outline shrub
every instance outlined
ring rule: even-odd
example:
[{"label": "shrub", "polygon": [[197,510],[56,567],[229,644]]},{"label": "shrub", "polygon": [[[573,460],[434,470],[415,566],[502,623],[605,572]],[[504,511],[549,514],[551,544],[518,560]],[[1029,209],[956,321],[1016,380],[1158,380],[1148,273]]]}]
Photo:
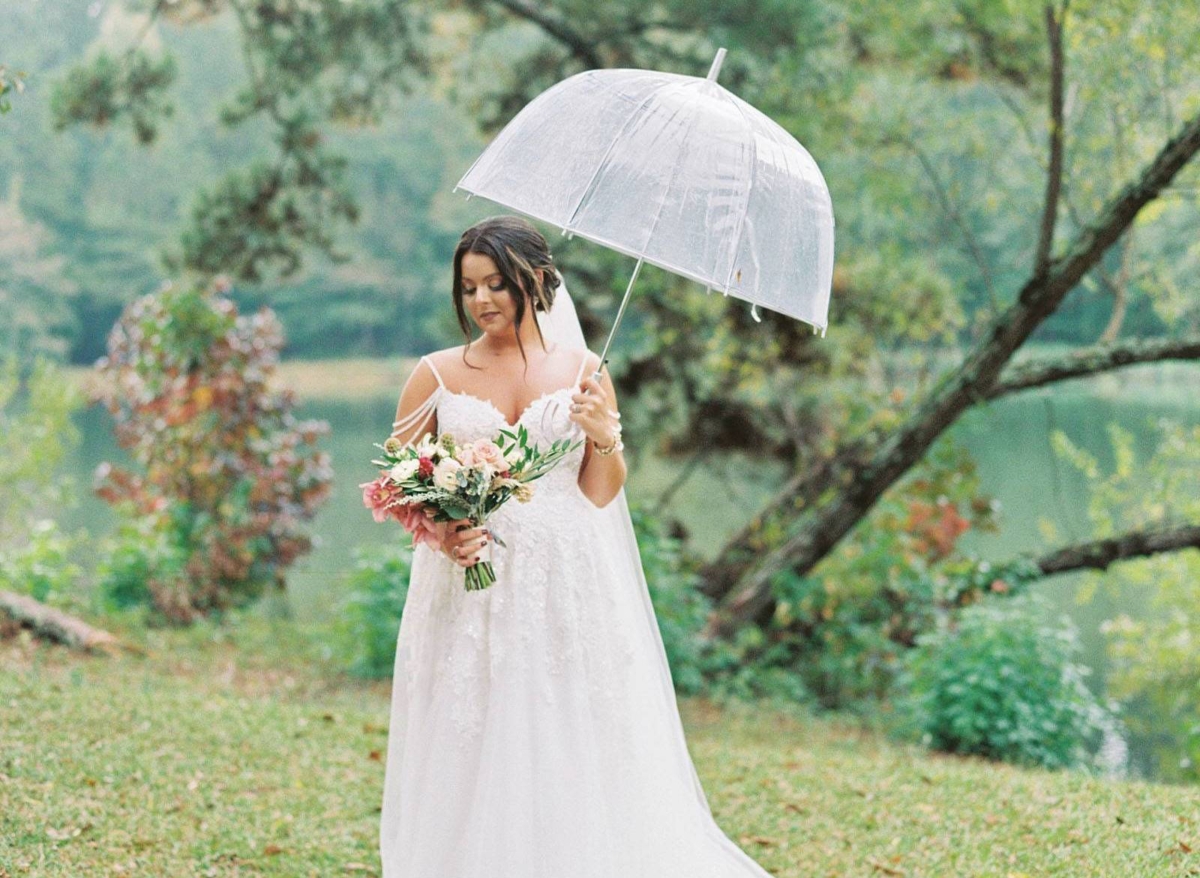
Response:
[{"label": "shrub", "polygon": [[671,535],[661,521],[644,508],[633,506],[630,510],[648,588],[676,690],[682,694],[696,694],[705,687],[705,658],[698,635],[705,623],[711,604],[699,590],[699,579],[694,569],[683,556],[681,541]]},{"label": "shrub", "polygon": [[97,582],[101,601],[107,609],[128,610],[141,606],[154,607],[152,587],[160,590],[172,584],[186,582],[187,549],[169,532],[169,518],[161,519],[138,518],[121,521],[115,534],[102,544],[97,570]]},{"label": "shrub", "polygon": [[[168,286],[129,305],[109,336],[107,356],[97,363],[101,381],[99,396],[115,419],[118,440],[141,468],[140,474],[104,464],[97,471],[97,493],[131,517],[155,547],[149,550],[145,593],[162,616],[178,624],[251,601],[267,587],[284,588],[286,568],[312,547],[304,526],[327,496],[331,479],[328,455],[315,449],[316,438],[329,430],[325,422],[295,420],[293,395],[271,385],[283,338],[280,325],[268,308],[242,318],[220,284],[207,288]],[[127,550],[111,570],[110,593],[130,600],[139,592],[127,578],[140,562]],[[165,564],[151,563],[160,547],[171,560]]]},{"label": "shrub", "polygon": [[25,374],[16,359],[10,356],[0,363],[0,548],[21,546],[30,538],[33,523],[42,520],[41,513],[50,513],[73,501],[75,495],[69,482],[57,476],[57,468],[78,442],[79,434],[71,419],[80,402],[79,394],[51,361],[39,358]]},{"label": "shrub", "polygon": [[81,538],[63,534],[53,520],[43,519],[34,522],[28,529],[28,538],[22,545],[0,548],[0,588],[28,595],[42,602],[56,604],[71,603],[73,588],[81,573],[80,567],[71,560],[76,546],[81,542]]},{"label": "shrub", "polygon": [[902,709],[926,744],[938,750],[1053,768],[1086,766],[1112,720],[1083,682],[1087,669],[1073,662],[1079,651],[1077,632],[1065,616],[1057,624],[1048,620],[1049,604],[1028,594],[1009,600],[988,600],[959,610],[935,630],[919,636],[916,647],[907,655],[906,670],[898,681]]},{"label": "shrub", "polygon": [[342,604],[338,632],[340,647],[352,674],[368,678],[387,678],[393,671],[399,626],[408,590],[412,559],[412,548],[398,543],[360,547],[355,550],[353,569],[347,578],[347,594]]},{"label": "shrub", "polygon": [[[711,659],[717,683],[732,687],[739,697],[782,696],[794,701],[808,697],[824,708],[872,715],[881,708],[918,635],[932,628],[941,614],[989,595],[1015,595],[1041,573],[1025,560],[999,567],[964,554],[958,544],[968,530],[994,530],[995,504],[981,494],[975,465],[963,447],[944,439],[907,477],[884,496],[869,515],[815,569],[802,575],[786,567],[772,577],[773,615],[744,626],[731,641],[718,644]],[[764,551],[773,541],[764,537]]]}]

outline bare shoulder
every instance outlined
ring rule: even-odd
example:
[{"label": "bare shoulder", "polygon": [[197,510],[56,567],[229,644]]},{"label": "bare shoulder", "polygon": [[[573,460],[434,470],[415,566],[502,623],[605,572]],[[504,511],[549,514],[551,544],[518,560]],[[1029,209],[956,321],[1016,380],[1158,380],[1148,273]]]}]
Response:
[{"label": "bare shoulder", "polygon": [[581,367],[583,368],[585,375],[591,375],[599,368],[601,363],[599,355],[589,349],[586,349]]},{"label": "bare shoulder", "polygon": [[446,348],[431,352],[425,355],[424,359],[432,362],[434,366],[440,369],[444,366],[450,365],[456,361],[461,362],[466,345],[459,345],[452,347]]}]

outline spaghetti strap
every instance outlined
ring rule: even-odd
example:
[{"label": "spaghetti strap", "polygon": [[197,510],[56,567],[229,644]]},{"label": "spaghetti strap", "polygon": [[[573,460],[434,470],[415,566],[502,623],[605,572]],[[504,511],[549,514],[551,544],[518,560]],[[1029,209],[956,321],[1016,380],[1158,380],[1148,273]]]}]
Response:
[{"label": "spaghetti strap", "polygon": [[[418,361],[426,363],[432,372],[438,383],[438,387],[418,406],[402,418],[393,422],[392,436],[397,437],[410,432],[431,417],[436,418],[437,406],[440,399],[446,389],[439,372],[427,356],[422,356]],[[408,436],[408,442],[418,437],[414,436]]]},{"label": "spaghetti strap", "polygon": [[587,364],[589,359],[589,352],[585,349],[578,372],[575,378],[574,385],[579,385],[581,381]]},{"label": "spaghetti strap", "polygon": [[433,364],[432,360],[427,357],[429,356],[421,356],[420,361],[425,363],[429,367],[438,383],[440,388],[445,389],[445,385],[439,372]]}]

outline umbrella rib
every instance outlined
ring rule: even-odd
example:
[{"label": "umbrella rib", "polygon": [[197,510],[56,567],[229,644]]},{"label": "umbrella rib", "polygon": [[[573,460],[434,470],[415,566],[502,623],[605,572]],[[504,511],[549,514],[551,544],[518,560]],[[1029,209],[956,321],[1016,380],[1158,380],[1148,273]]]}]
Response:
[{"label": "umbrella rib", "polygon": [[[658,225],[665,205],[665,196],[658,206],[652,223],[642,249],[643,254],[648,248]],[[664,191],[664,195],[670,192],[679,174],[682,162],[676,161],[671,178]],[[694,111],[689,125],[687,134],[680,143],[686,145],[691,134],[694,130],[700,114]]]},{"label": "umbrella rib", "polygon": [[678,84],[677,82],[666,82],[652,89],[630,113],[621,127],[614,136],[604,154],[597,164],[596,169],[567,220],[565,231],[573,231],[572,226],[580,210],[593,191],[597,181],[615,147],[640,111],[644,108],[659,91],[670,86]]},{"label": "umbrella rib", "polygon": [[740,240],[749,210],[751,197],[756,180],[757,162],[757,140],[754,133],[754,127],[737,101],[735,96],[731,95],[731,102],[750,130],[750,142],[752,151],[750,166],[750,176],[745,195],[744,207],[739,217],[736,233],[733,239],[733,253],[723,292],[728,293],[730,282],[737,264],[737,256],[740,249]]}]

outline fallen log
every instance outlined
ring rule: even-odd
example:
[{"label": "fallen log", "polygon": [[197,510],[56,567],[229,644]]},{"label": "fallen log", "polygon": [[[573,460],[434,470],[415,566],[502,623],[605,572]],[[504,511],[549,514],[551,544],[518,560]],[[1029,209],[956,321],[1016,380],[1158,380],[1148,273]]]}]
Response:
[{"label": "fallen log", "polygon": [[31,629],[39,635],[72,648],[93,652],[111,653],[130,648],[111,633],[94,627],[60,610],[48,606],[31,597],[0,589],[0,611],[8,615],[16,622]]}]

